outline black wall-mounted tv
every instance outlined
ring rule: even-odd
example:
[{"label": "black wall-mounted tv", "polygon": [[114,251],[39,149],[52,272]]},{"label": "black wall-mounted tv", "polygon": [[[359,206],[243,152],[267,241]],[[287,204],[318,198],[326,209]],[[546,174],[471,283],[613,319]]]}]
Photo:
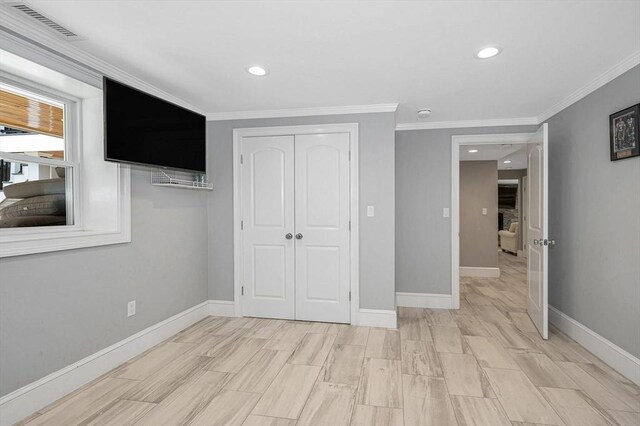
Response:
[{"label": "black wall-mounted tv", "polygon": [[104,146],[105,160],[111,161],[206,173],[206,120],[204,116],[191,111],[108,78],[104,77],[103,81],[104,99]]},{"label": "black wall-mounted tv", "polygon": [[516,205],[518,186],[517,184],[498,184],[498,200],[499,208],[508,209],[515,209]]}]

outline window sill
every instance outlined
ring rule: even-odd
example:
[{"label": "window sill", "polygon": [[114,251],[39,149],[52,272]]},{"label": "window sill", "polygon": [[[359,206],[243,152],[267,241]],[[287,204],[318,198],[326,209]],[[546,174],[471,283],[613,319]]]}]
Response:
[{"label": "window sill", "polygon": [[13,231],[4,235],[0,234],[0,258],[91,247],[125,243],[131,242],[131,225],[130,168],[118,166],[119,172],[117,198],[117,225],[113,229],[95,230],[86,230],[69,227],[43,227],[39,233],[33,228],[25,228],[25,233]]},{"label": "window sill", "polygon": [[0,258],[31,254],[74,249],[131,242],[130,233],[116,232],[76,231],[50,236],[42,235],[37,240],[19,241],[13,241],[0,244]]}]

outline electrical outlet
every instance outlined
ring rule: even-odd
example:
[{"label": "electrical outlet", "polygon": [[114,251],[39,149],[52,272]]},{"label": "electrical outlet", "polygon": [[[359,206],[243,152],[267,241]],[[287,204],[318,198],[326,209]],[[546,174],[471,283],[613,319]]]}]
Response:
[{"label": "electrical outlet", "polygon": [[127,317],[130,317],[136,314],[136,301],[134,300],[127,303]]},{"label": "electrical outlet", "polygon": [[485,216],[489,213],[488,212],[487,208],[482,208],[482,215],[486,215]]}]

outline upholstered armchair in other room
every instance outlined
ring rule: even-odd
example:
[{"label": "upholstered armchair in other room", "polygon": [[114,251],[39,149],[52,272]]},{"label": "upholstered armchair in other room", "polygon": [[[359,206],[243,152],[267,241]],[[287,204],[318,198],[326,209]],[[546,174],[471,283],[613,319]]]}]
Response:
[{"label": "upholstered armchair in other room", "polygon": [[507,251],[517,255],[517,248],[518,232],[519,222],[512,222],[508,231],[504,230],[499,230],[500,247],[503,251]]}]

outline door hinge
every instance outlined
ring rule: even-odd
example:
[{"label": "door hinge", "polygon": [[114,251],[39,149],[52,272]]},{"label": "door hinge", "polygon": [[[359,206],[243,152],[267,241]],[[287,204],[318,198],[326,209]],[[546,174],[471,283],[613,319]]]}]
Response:
[{"label": "door hinge", "polygon": [[243,162],[243,155],[240,155],[240,163],[242,166]]},{"label": "door hinge", "polygon": [[243,220],[241,220],[241,230],[243,230]]},{"label": "door hinge", "polygon": [[351,291],[349,291],[349,301],[351,301]]},{"label": "door hinge", "polygon": [[348,157],[349,161],[351,161],[351,153],[349,150]]},{"label": "door hinge", "polygon": [[350,232],[351,229],[351,222],[350,220],[348,226]]},{"label": "door hinge", "polygon": [[244,293],[244,288],[245,287],[241,286],[241,294],[243,297]]}]

